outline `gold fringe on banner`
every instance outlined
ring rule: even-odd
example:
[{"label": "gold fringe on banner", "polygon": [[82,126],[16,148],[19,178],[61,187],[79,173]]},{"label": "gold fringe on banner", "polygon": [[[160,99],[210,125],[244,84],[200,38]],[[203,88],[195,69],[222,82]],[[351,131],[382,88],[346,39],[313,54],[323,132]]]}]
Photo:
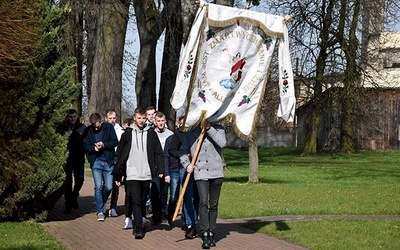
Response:
[{"label": "gold fringe on banner", "polygon": [[246,17],[236,17],[234,18],[228,19],[223,21],[207,19],[209,25],[215,27],[227,27],[235,24],[240,25],[241,22],[245,22],[261,29],[266,35],[279,38],[282,39],[284,38],[284,34],[279,32],[275,32],[270,30],[263,24],[256,20]]}]

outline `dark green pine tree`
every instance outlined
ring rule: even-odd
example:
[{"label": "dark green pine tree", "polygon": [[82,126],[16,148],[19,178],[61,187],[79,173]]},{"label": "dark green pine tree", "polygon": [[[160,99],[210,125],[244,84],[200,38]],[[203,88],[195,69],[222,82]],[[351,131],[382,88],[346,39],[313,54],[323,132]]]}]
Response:
[{"label": "dark green pine tree", "polygon": [[[0,105],[3,109],[0,113],[0,221],[11,220],[24,220],[31,219],[42,220],[46,218],[48,210],[52,208],[63,193],[65,176],[63,168],[67,156],[66,143],[68,135],[61,136],[55,132],[55,128],[63,121],[65,112],[72,100],[77,98],[80,86],[71,83],[71,71],[75,64],[75,58],[60,58],[60,48],[63,44],[63,25],[67,11],[60,9],[46,1],[32,1],[16,0],[8,3],[15,3],[17,8],[26,7],[25,15],[21,17],[21,21],[33,20],[37,26],[29,31],[38,43],[27,51],[23,51],[23,47],[16,54],[24,52],[29,59],[18,63],[18,67],[13,63],[13,76],[9,75],[5,78],[0,78]],[[28,34],[20,31],[24,36]]]}]

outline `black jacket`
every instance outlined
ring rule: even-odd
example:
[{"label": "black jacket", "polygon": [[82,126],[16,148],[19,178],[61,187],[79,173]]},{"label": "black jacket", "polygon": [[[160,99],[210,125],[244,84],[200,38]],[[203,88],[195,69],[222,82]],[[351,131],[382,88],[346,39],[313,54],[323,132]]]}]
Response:
[{"label": "black jacket", "polygon": [[[113,126],[109,123],[105,122],[100,126],[102,126],[101,130],[103,130],[104,155],[105,155],[107,162],[110,166],[114,164],[115,158],[115,148],[118,144],[118,139]],[[95,139],[95,131],[92,126],[88,126],[85,131],[84,142],[84,146],[86,153],[86,155],[91,167],[92,167],[96,159],[97,152],[96,152],[94,147]]]},{"label": "black jacket", "polygon": [[[147,156],[149,165],[151,172],[152,178],[159,174],[164,174],[164,157],[162,148],[160,142],[156,133],[153,128],[149,128],[147,132]],[[117,148],[117,159],[113,173],[115,181],[121,181],[122,177],[126,175],[126,165],[129,155],[131,147],[132,137],[133,128],[127,128],[123,134]]]}]

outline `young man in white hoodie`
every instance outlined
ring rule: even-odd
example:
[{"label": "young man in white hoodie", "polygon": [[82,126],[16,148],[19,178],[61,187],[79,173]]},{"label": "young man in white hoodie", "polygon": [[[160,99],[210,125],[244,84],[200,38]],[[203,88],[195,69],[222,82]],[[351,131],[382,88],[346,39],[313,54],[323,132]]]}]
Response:
[{"label": "young man in white hoodie", "polygon": [[[105,120],[112,125],[113,125],[115,131],[118,139],[119,142],[120,140],[122,135],[124,131],[124,130],[116,121],[117,118],[116,111],[112,109],[110,109],[106,111],[106,115]],[[117,187],[114,181],[113,185],[113,189],[111,195],[111,199],[109,213],[109,217],[117,217],[118,215],[116,211],[118,198],[119,194],[119,187]]]}]

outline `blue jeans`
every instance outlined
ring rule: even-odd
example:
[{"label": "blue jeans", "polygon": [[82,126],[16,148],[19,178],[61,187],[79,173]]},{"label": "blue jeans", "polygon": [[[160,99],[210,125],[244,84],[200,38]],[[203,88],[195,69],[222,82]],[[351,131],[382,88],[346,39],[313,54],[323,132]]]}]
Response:
[{"label": "blue jeans", "polygon": [[180,173],[178,172],[170,172],[170,185],[169,202],[167,203],[175,203],[177,202],[179,197],[180,183]]},{"label": "blue jeans", "polygon": [[[167,215],[169,220],[172,220],[173,216],[175,212],[176,207],[179,196],[180,190],[180,173],[178,172],[170,172],[170,189],[169,194],[168,211],[168,215]],[[184,217],[183,212],[181,216],[182,220],[183,225],[184,223]]]},{"label": "blue jeans", "polygon": [[104,212],[105,210],[105,205],[113,187],[113,177],[111,174],[115,166],[109,164],[105,161],[103,161],[96,159],[92,167],[92,173],[94,181],[94,196],[96,205],[97,213]]},{"label": "blue jeans", "polygon": [[[192,173],[185,192],[183,202],[183,206],[185,222],[186,226],[197,225],[198,221],[199,205],[199,195],[196,184],[194,178],[194,173]],[[187,175],[187,171],[183,168],[181,168],[180,171],[180,179],[182,186],[184,183]]]}]

